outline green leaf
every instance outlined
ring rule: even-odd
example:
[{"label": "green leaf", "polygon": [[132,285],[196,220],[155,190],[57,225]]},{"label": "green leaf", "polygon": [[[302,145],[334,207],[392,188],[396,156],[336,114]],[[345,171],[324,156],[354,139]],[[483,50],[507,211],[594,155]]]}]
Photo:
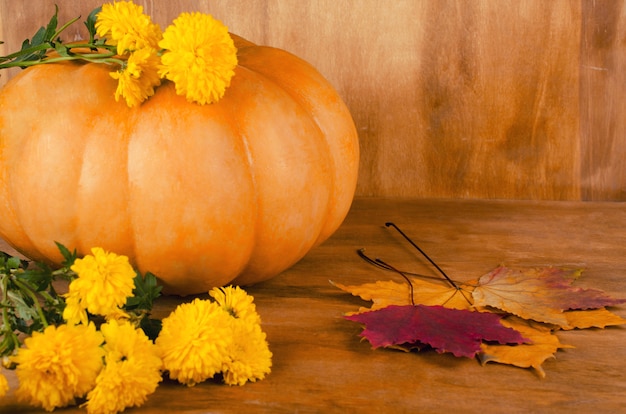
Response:
[{"label": "green leaf", "polygon": [[140,323],[140,327],[144,332],[149,339],[153,341],[157,338],[161,330],[162,326],[162,321],[157,319],[143,318]]},{"label": "green leaf", "polygon": [[15,349],[19,347],[20,343],[18,338],[13,331],[9,330],[9,331],[2,332],[3,337],[0,343],[0,355],[3,356],[11,355]]},{"label": "green leaf", "polygon": [[102,5],[93,10],[89,15],[87,19],[84,23],[87,28],[90,37],[89,42],[90,43],[94,43],[96,32],[95,23],[96,23],[98,12],[99,14],[102,9]]},{"label": "green leaf", "polygon": [[7,267],[7,263],[8,261],[12,256],[4,252],[0,251],[0,267],[5,270],[7,271],[10,269]]},{"label": "green leaf", "polygon": [[20,259],[19,257],[13,256],[1,251],[0,252],[0,275],[4,271],[8,275],[13,270],[21,269],[25,269],[29,266],[29,261]]},{"label": "green leaf", "polygon": [[21,295],[17,292],[13,290],[9,290],[7,293],[8,298],[11,303],[13,307],[16,318],[29,322],[38,317],[37,313],[33,305],[34,304],[29,297],[25,297]]},{"label": "green leaf", "polygon": [[6,266],[10,269],[16,269],[20,268],[21,264],[21,260],[17,257],[10,257],[6,262]]},{"label": "green leaf", "polygon": [[62,314],[65,307],[65,302],[60,301],[56,304],[46,304],[49,306],[43,310],[45,318],[49,325],[60,325],[65,323]]},{"label": "green leaf", "polygon": [[69,48],[63,44],[61,43],[55,43],[55,50],[59,55],[60,56],[64,57],[68,57],[72,55]]},{"label": "green leaf", "polygon": [[55,243],[57,247],[62,255],[64,259],[63,263],[61,264],[65,267],[71,267],[74,263],[77,257],[77,253],[75,248],[71,253],[64,245],[60,243],[55,241]]},{"label": "green leaf", "polygon": [[23,272],[16,275],[20,280],[23,280],[35,288],[35,291],[40,292],[45,290],[51,285],[53,278],[49,271],[42,269],[28,269]]},{"label": "green leaf", "polygon": [[58,23],[58,7],[59,6],[55,5],[55,13],[50,20],[47,26],[43,35],[43,42],[54,41],[53,37],[56,33],[56,31]]},{"label": "green leaf", "polygon": [[49,47],[52,45],[53,37],[55,35],[58,22],[58,6],[55,5],[55,13],[50,20],[46,27],[40,27],[31,40],[27,39],[22,43],[21,52],[28,52],[23,54],[18,55],[13,61],[18,62],[37,61],[44,58]]},{"label": "green leaf", "polygon": [[29,49],[35,46],[38,46],[42,44],[44,40],[45,36],[45,29],[44,27],[40,27],[33,37],[31,38],[33,39],[25,39],[22,44],[21,50],[24,51]]},{"label": "green leaf", "polygon": [[149,311],[152,309],[154,300],[156,300],[161,294],[162,286],[158,285],[156,276],[148,271],[144,276],[139,273],[135,276],[134,281],[135,287],[133,291],[133,295],[127,299],[126,308],[128,310],[134,310],[141,309]]}]

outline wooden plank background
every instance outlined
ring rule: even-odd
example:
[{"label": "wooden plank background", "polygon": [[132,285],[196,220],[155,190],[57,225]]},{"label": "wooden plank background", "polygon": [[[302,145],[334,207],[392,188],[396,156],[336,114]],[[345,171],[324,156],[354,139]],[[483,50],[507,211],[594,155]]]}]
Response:
[{"label": "wooden plank background", "polygon": [[[206,11],[227,24],[230,30],[256,43],[283,48],[311,62],[333,83],[350,108],[359,132],[362,155],[357,195],[374,196],[626,201],[626,7],[622,1],[564,0],[398,0],[390,1],[368,0],[202,0],[137,0],[163,29],[182,11]],[[59,5],[61,23],[80,14],[85,17],[100,1],[91,0],[0,0],[0,54],[18,49],[23,39],[30,36],[53,15],[55,3]],[[68,41],[84,33],[80,23],[68,31]],[[5,82],[11,74],[4,73],[0,82]]]}]

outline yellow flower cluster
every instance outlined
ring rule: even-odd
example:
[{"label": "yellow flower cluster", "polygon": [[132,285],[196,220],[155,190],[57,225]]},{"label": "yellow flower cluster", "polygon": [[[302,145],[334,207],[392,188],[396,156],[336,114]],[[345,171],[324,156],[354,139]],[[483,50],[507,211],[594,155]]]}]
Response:
[{"label": "yellow flower cluster", "polygon": [[118,413],[129,407],[138,406],[144,403],[148,395],[155,391],[161,379],[162,362],[156,347],[141,330],[136,328],[128,322],[111,321],[104,324],[97,331],[93,323],[73,325],[48,326],[42,333],[36,331],[31,337],[26,339],[25,344],[12,359],[17,366],[16,373],[20,384],[16,392],[19,399],[49,411],[75,403],[75,399],[86,397],[87,412],[93,414]]},{"label": "yellow flower cluster", "polygon": [[[124,309],[124,305],[133,294],[133,285],[136,274],[126,257],[107,252],[100,248],[93,248],[90,255],[75,260],[71,268],[76,274],[69,286],[63,316],[66,322],[57,326],[51,325],[27,338],[12,358],[19,384],[16,393],[18,399],[48,411],[74,404],[81,398],[88,414],[105,414],[122,412],[128,407],[141,406],[156,389],[164,373],[190,387],[222,372],[225,384],[240,385],[262,379],[270,372],[272,356],[252,297],[239,287],[214,288],[210,293],[214,300],[196,299],[189,303],[181,304],[162,321],[162,327],[155,341],[150,340],[141,328],[136,326]],[[6,379],[0,372],[0,397],[9,389]],[[92,320],[92,316],[104,317],[105,321],[97,329]]]},{"label": "yellow flower cluster", "polygon": [[163,320],[163,326],[156,343],[162,350],[164,369],[168,371],[171,378],[191,387],[214,376],[222,372],[225,383],[229,385],[240,385],[262,379],[270,372],[272,354],[268,346],[265,333],[261,329],[259,316],[256,312],[251,296],[237,286],[236,287],[215,288],[209,292],[215,301],[196,299],[190,303],[182,304],[169,316]]},{"label": "yellow flower cluster", "polygon": [[177,94],[186,96],[188,101],[203,104],[216,102],[222,98],[234,74],[234,69],[237,64],[237,51],[226,27],[219,21],[208,15],[200,13],[183,13],[162,33],[158,25],[152,23],[150,17],[144,14],[142,7],[129,1],[123,1],[103,5],[95,24],[97,35],[107,39],[106,44],[117,46],[117,53],[126,61],[119,70],[111,73],[112,78],[119,80],[115,95],[116,101],[123,97],[130,107],[136,106],[155,93],[155,89],[164,78],[175,83]]}]

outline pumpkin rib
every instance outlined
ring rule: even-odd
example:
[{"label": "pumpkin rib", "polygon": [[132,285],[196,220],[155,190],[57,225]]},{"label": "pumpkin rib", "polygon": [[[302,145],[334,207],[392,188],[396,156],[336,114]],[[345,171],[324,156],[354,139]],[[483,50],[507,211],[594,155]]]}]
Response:
[{"label": "pumpkin rib", "polygon": [[[3,213],[0,222],[0,236],[15,248],[20,248],[37,258],[44,258],[35,247],[32,239],[28,236],[20,219],[15,198],[11,197],[15,190],[19,191],[19,187],[15,188],[16,175],[13,168],[19,158],[25,155],[23,150],[14,145],[14,141],[2,140],[0,144],[0,166],[0,197]],[[13,95],[3,93],[0,97],[0,115],[7,112],[18,112],[18,116],[12,117],[0,116],[0,137],[8,134],[5,130],[11,131],[16,135],[23,132],[23,128],[20,122],[21,118],[19,112],[20,100],[15,100]],[[9,90],[21,81],[17,78],[12,78],[4,88]]]},{"label": "pumpkin rib", "polygon": [[[13,199],[10,197],[11,179],[12,175],[9,175],[8,168],[9,162],[0,162],[0,207],[3,212],[2,218],[0,221],[0,237],[6,238],[5,234],[15,234],[14,238],[9,243],[12,247],[19,246],[24,246],[29,250],[34,250],[32,241],[25,232],[17,216],[16,210]],[[0,160],[12,159],[12,154],[5,140],[0,140]],[[0,95],[0,111],[7,105],[11,104],[10,100],[5,100],[4,95]],[[0,137],[5,127],[5,119],[3,116],[0,120]],[[8,118],[7,122],[13,121]]]},{"label": "pumpkin rib", "polygon": [[[250,174],[250,180],[253,191],[254,209],[254,222],[252,238],[257,242],[259,233],[260,214],[259,207],[259,201],[260,199],[256,168],[257,167],[255,159],[251,149],[250,143],[247,135],[242,131],[241,124],[237,111],[233,111],[231,106],[231,116],[236,120],[232,124],[234,129],[236,130],[236,135],[241,141],[242,146],[245,151],[245,158],[247,162],[247,167]],[[252,258],[253,252],[251,252],[242,271],[248,267]],[[240,72],[242,68],[238,67],[235,72]]]},{"label": "pumpkin rib", "polygon": [[[13,122],[23,124],[17,130],[17,136],[13,137],[17,142],[16,152],[7,159],[13,166],[12,170],[13,200],[24,232],[32,241],[25,255],[41,260],[57,260],[61,258],[54,241],[64,242],[69,245],[74,239],[66,241],[75,228],[75,216],[73,211],[75,191],[69,179],[76,174],[76,165],[82,161],[82,157],[75,157],[67,148],[80,151],[81,145],[75,145],[74,140],[82,134],[80,130],[73,134],[66,134],[75,121],[75,114],[57,109],[72,106],[71,97],[62,96],[52,117],[45,123],[39,122],[31,123],[25,122],[29,114]],[[54,90],[38,88],[37,82],[47,83],[50,72],[41,67],[29,68],[27,81],[18,80],[11,90],[16,96],[9,96],[9,100],[19,103],[35,113],[45,113],[50,111],[49,100]],[[63,89],[73,86],[71,81],[78,67],[71,65],[59,65],[51,74],[72,72],[72,76],[58,78],[58,86]],[[68,147],[56,145],[52,142],[58,134]],[[31,208],[36,208],[37,214],[31,214]],[[36,139],[26,139],[34,135]]]},{"label": "pumpkin rib", "polygon": [[[114,245],[118,254],[133,256],[135,251],[135,236],[132,230],[132,217],[128,214],[129,192],[130,185],[127,170],[128,140],[123,136],[116,140],[103,140],[102,134],[106,129],[106,124],[111,124],[110,128],[115,128],[118,124],[108,116],[95,122],[94,129],[100,133],[84,136],[85,148],[81,157],[83,162],[78,181],[79,192],[77,196],[76,209],[76,215],[78,222],[76,228],[76,246],[83,254],[90,251],[92,247],[99,246],[109,249]],[[133,119],[132,113],[128,113],[129,119]]]},{"label": "pumpkin rib", "polygon": [[[247,266],[235,280],[235,284],[248,284],[251,280],[258,281],[266,279],[301,259],[311,247],[318,235],[324,219],[314,210],[313,201],[321,195],[324,199],[324,211],[328,202],[328,195],[324,196],[318,191],[329,192],[322,190],[319,183],[312,181],[313,174],[307,180],[318,193],[314,194],[305,186],[292,184],[298,175],[299,169],[304,175],[310,158],[309,171],[320,171],[322,158],[326,164],[328,149],[318,126],[301,105],[279,85],[256,72],[244,67],[239,68],[228,93],[219,105],[236,106],[234,122],[241,131],[241,136],[245,137],[253,165],[266,166],[272,165],[272,168],[253,168],[258,199],[259,217],[256,248]],[[296,234],[288,221],[294,214],[290,213],[300,201],[298,194],[312,202],[296,214],[310,214],[310,220],[299,219]],[[273,205],[283,198],[294,205],[291,209],[283,209],[276,205],[270,209],[263,206]],[[287,161],[289,173],[277,175],[276,167]],[[273,211],[283,211],[287,213],[281,224],[279,218],[273,218]],[[262,122],[278,111],[282,116],[272,122]],[[276,186],[283,185],[272,197],[267,197],[275,191],[269,187],[268,181]],[[313,226],[314,235],[303,232],[306,226]],[[329,176],[319,179],[330,187]],[[284,233],[292,233],[288,241],[282,239]],[[301,157],[292,162],[285,155]],[[277,249],[282,249],[285,254],[270,253]],[[271,142],[266,139],[276,137]],[[287,198],[285,192],[291,192]],[[267,174],[274,174],[268,179]],[[318,148],[314,153],[312,147]],[[311,153],[317,154],[313,159]]]},{"label": "pumpkin rib", "polygon": [[[333,178],[333,196],[329,203],[329,210],[325,221],[326,227],[320,233],[315,245],[319,245],[333,233],[343,221],[351,204],[357,183],[359,151],[358,136],[348,109],[330,83],[309,63],[286,51],[272,47],[255,45],[243,39],[239,41],[243,46],[238,52],[239,64],[249,68],[278,84],[309,112],[322,131],[332,157],[335,174]],[[330,109],[329,102],[334,103]],[[331,130],[336,127],[339,131]],[[318,104],[323,101],[325,105]]]},{"label": "pumpkin rib", "polygon": [[[254,225],[251,212],[253,206],[249,176],[233,128],[223,105],[188,105],[184,98],[176,95],[173,85],[169,82],[163,84],[152,98],[143,104],[129,151],[129,173],[133,187],[130,206],[138,241],[137,263],[141,269],[151,271],[161,278],[170,293],[184,293],[191,286],[206,292],[211,287],[228,283],[243,268],[253,246],[250,231]],[[166,209],[158,208],[149,214],[145,214],[151,207],[169,203]],[[161,126],[156,131],[152,124],[156,119]],[[158,239],[148,237],[152,234],[159,234]],[[186,151],[178,150],[183,145]],[[167,275],[178,275],[175,279]]]},{"label": "pumpkin rib", "polygon": [[[134,237],[130,223],[132,219],[128,213],[129,181],[127,170],[128,139],[120,131],[134,125],[138,110],[129,108],[124,103],[112,101],[107,92],[114,83],[109,80],[108,69],[97,65],[78,65],[76,76],[82,79],[97,77],[101,79],[98,84],[110,84],[108,88],[83,99],[91,100],[92,111],[89,117],[89,133],[78,139],[84,146],[80,160],[82,164],[77,181],[77,193],[74,213],[77,218],[75,239],[72,245],[82,254],[88,254],[93,246],[98,246],[110,250],[114,248],[116,253],[134,257],[135,250]],[[99,110],[110,106],[115,107],[113,111]],[[80,98],[76,105],[81,105],[83,101]],[[119,139],[108,139],[117,135]]]}]

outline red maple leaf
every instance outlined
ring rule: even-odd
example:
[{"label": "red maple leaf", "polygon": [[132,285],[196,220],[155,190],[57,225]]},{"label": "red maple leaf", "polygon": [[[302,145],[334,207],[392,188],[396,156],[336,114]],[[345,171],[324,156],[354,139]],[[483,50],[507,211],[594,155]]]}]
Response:
[{"label": "red maple leaf", "polygon": [[476,312],[446,308],[442,306],[409,305],[405,306],[398,306],[392,305],[378,310],[347,316],[346,319],[364,324],[365,328],[360,334],[372,344],[373,348],[395,346],[411,347],[425,344],[430,346],[440,353],[449,352],[458,357],[474,357],[481,349],[481,344],[485,341],[503,344],[520,344],[528,342],[518,331],[504,326],[500,323],[501,316],[493,313]]}]

